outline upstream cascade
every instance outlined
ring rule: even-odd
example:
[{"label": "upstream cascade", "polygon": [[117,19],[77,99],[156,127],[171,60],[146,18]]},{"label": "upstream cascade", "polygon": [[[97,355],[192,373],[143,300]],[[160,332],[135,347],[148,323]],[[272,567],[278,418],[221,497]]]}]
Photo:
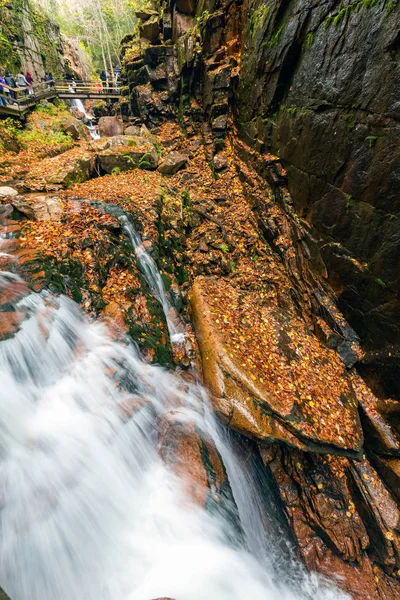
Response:
[{"label": "upstream cascade", "polygon": [[[16,274],[2,271],[0,275],[0,291],[25,317],[17,334],[0,345],[1,510],[0,563],[0,584],[12,600],[64,600],[75,599],[149,600],[168,597],[177,600],[251,600],[338,599],[348,597],[317,576],[305,574],[297,562],[282,555],[276,540],[270,538],[267,552],[250,555],[259,546],[249,515],[256,512],[256,496],[242,484],[247,481],[245,472],[208,412],[205,391],[198,385],[183,385],[177,375],[145,363],[133,346],[116,342],[109,337],[103,324],[89,321],[75,303],[63,296],[57,297],[47,292],[29,294],[24,283]],[[179,480],[162,461],[157,452],[157,421],[177,406],[183,420],[194,421],[199,432],[213,438],[224,459],[242,522],[243,537],[219,514],[211,514],[188,499]],[[162,306],[169,306],[162,287],[157,290]],[[0,258],[9,259],[3,252]]]}]

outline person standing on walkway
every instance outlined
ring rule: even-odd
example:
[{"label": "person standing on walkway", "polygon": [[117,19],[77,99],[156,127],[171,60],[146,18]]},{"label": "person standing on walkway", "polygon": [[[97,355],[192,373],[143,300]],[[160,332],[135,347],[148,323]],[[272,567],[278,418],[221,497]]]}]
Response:
[{"label": "person standing on walkway", "polygon": [[103,69],[100,74],[100,80],[101,78],[103,88],[107,87],[106,86],[107,76]]},{"label": "person standing on walkway", "polygon": [[26,71],[25,78],[28,83],[29,86],[28,91],[30,95],[33,95],[33,79],[31,73],[28,71]]},{"label": "person standing on walkway", "polygon": [[0,77],[0,106],[6,106],[7,104],[5,96],[5,90],[2,84],[5,84],[6,86],[6,82],[5,80],[1,75]]},{"label": "person standing on walkway", "polygon": [[16,79],[17,87],[24,88],[24,92],[26,96],[27,95],[29,87],[29,85],[24,75],[21,70],[18,74]]},{"label": "person standing on walkway", "polygon": [[[11,88],[16,88],[17,86],[14,77],[8,72],[6,72],[5,79],[5,83]],[[16,98],[16,94],[13,90],[9,90],[10,98],[14,99]]]}]

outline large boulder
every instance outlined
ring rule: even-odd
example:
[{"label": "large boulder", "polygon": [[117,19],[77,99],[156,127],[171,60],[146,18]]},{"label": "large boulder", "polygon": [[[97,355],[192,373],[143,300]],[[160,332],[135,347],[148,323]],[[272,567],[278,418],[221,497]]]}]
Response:
[{"label": "large boulder", "polygon": [[266,442],[279,442],[305,450],[331,451],[353,457],[360,457],[363,438],[359,417],[357,397],[345,368],[335,351],[327,348],[310,332],[305,323],[294,312],[265,304],[261,298],[237,289],[225,281],[198,277],[189,293],[193,320],[201,354],[205,381],[210,391],[215,410],[230,427],[247,436]]},{"label": "large boulder", "polygon": [[171,470],[178,476],[187,492],[188,496],[197,504],[204,506],[214,503],[216,508],[224,499],[232,502],[229,485],[227,481],[226,473],[220,456],[214,445],[213,440],[198,429],[195,422],[189,420],[184,409],[168,411],[159,421],[159,437],[158,450],[161,457]]},{"label": "large boulder", "polygon": [[114,116],[106,116],[100,118],[98,122],[98,127],[100,136],[107,137],[122,135],[124,132],[124,126],[122,122],[118,117]]},{"label": "large boulder", "polygon": [[141,127],[137,125],[131,125],[125,128],[124,135],[133,136],[140,136],[141,134]]},{"label": "large boulder", "polygon": [[160,31],[160,23],[158,15],[154,15],[142,23],[141,30],[141,37],[153,44],[157,42],[159,37]]},{"label": "large boulder", "polygon": [[0,198],[11,197],[18,195],[18,191],[10,187],[6,186],[1,186],[0,189]]},{"label": "large boulder", "polygon": [[65,189],[76,183],[81,183],[91,178],[94,172],[95,164],[95,154],[83,148],[75,148],[60,155],[43,160],[28,173],[25,183],[25,188],[31,191],[54,191],[63,188]]},{"label": "large boulder", "polygon": [[12,206],[30,219],[42,221],[57,220],[61,217],[63,211],[61,201],[55,196],[51,194],[28,194],[23,196],[18,195],[13,198],[11,202]]},{"label": "large boulder", "polygon": [[97,157],[101,171],[107,173],[111,173],[115,170],[126,171],[136,167],[149,170],[156,169],[158,164],[158,153],[153,143],[146,138],[135,136],[116,136],[105,141],[101,140],[95,145],[99,150]]},{"label": "large boulder", "polygon": [[78,119],[71,115],[62,120],[60,124],[60,128],[63,132],[68,134],[75,140],[90,140],[90,134],[86,126]]},{"label": "large boulder", "polygon": [[172,175],[182,168],[188,163],[189,159],[187,155],[174,151],[168,154],[162,161],[159,166],[158,169],[162,174],[167,175]]},{"label": "large boulder", "polygon": [[144,22],[148,21],[151,18],[158,16],[158,12],[155,10],[150,9],[146,10],[145,9],[141,9],[141,10],[135,12],[136,17]]}]

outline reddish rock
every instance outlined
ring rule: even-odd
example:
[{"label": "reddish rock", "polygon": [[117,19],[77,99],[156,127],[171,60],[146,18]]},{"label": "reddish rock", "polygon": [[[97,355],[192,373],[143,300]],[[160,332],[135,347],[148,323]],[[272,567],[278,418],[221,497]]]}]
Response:
[{"label": "reddish rock", "polygon": [[[159,439],[158,450],[161,457],[183,482],[184,488],[194,502],[204,506],[209,498],[218,504],[221,502],[221,495],[226,484],[226,474],[220,457],[211,439],[204,433],[200,434],[195,422],[188,420],[187,414],[182,413],[177,409],[165,414],[159,424]],[[206,454],[207,462],[202,460]]]},{"label": "reddish rock", "polygon": [[398,509],[372,467],[366,460],[359,462],[329,455],[321,456],[271,446],[260,448],[263,461],[270,470],[277,484],[288,520],[298,543],[299,552],[309,570],[317,570],[335,581],[337,585],[349,593],[357,600],[377,600],[400,597],[400,584],[396,576],[398,569]]},{"label": "reddish rock", "polygon": [[230,427],[248,436],[265,441],[281,441],[298,448],[331,446],[348,455],[359,455],[363,438],[357,410],[357,401],[345,369],[336,352],[323,346],[294,311],[283,311],[272,303],[266,304],[254,294],[234,288],[228,281],[197,277],[189,295],[193,320],[202,358],[205,382],[211,393],[215,409]]},{"label": "reddish rock", "polygon": [[99,134],[103,137],[109,137],[121,135],[124,133],[124,126],[122,122],[118,117],[114,116],[107,116],[99,118],[98,124]]},{"label": "reddish rock", "polygon": [[0,340],[5,339],[15,334],[18,330],[22,321],[26,315],[26,313],[21,311],[16,311],[6,312],[2,311],[0,314]]},{"label": "reddish rock", "polygon": [[59,220],[63,212],[62,203],[59,199],[53,195],[35,194],[28,194],[23,196],[17,196],[13,198],[11,203],[13,207],[22,213],[31,220],[48,221]]}]

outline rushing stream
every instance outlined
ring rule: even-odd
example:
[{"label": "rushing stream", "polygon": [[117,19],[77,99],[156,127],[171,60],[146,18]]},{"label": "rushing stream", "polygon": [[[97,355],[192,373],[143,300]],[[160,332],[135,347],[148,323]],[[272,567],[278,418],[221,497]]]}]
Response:
[{"label": "rushing stream", "polygon": [[71,107],[76,109],[84,115],[84,121],[87,128],[92,138],[92,139],[96,140],[100,138],[98,127],[93,123],[93,119],[94,119],[93,115],[87,112],[83,103],[81,99],[78,98],[71,101]]},{"label": "rushing stream", "polygon": [[[89,321],[71,300],[46,293],[23,294],[13,302],[26,316],[17,334],[0,344],[0,496],[0,584],[13,600],[149,600],[168,597],[177,600],[332,600],[346,597],[318,577],[307,575],[288,557],[283,574],[275,570],[273,537],[263,547],[267,555],[258,554],[256,537],[265,535],[252,519],[258,501],[250,479],[208,409],[204,390],[198,385],[183,385],[177,375],[145,363],[133,346],[111,340],[103,324]],[[225,461],[241,519],[245,543],[221,514],[210,514],[186,498],[180,480],[164,465],[157,452],[157,424],[167,412],[178,407],[183,419],[194,420],[198,431],[212,436]],[[139,251],[140,245],[133,235],[132,242],[149,286],[167,312],[169,304],[160,281]],[[18,296],[22,281],[14,274],[0,271],[0,296]]]}]

